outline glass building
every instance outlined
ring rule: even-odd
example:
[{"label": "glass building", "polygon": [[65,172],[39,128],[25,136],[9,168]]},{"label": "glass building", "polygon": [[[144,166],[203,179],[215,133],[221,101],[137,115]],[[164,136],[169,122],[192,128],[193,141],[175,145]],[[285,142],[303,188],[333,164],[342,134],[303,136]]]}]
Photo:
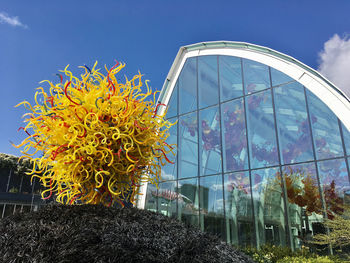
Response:
[{"label": "glass building", "polygon": [[18,212],[38,211],[39,207],[45,204],[40,195],[42,188],[36,177],[31,181],[31,177],[24,173],[30,168],[23,165],[23,167],[19,169],[18,158],[14,156],[5,154],[0,154],[0,219]]},{"label": "glass building", "polygon": [[170,130],[169,144],[177,144],[177,155],[173,158],[174,164],[167,164],[162,171],[162,179],[158,189],[152,185],[144,185],[143,190],[145,194],[139,198],[137,206],[171,216],[216,234],[229,243],[244,246],[250,245],[258,247],[267,243],[298,248],[312,235],[324,231],[321,223],[325,217],[331,218],[342,211],[342,205],[350,200],[349,168],[350,144],[350,101],[342,92],[317,72],[291,57],[267,48],[241,42],[206,42],[181,48],[170,70],[158,101],[168,107],[160,106],[158,114],[166,112],[166,118],[177,123]]}]

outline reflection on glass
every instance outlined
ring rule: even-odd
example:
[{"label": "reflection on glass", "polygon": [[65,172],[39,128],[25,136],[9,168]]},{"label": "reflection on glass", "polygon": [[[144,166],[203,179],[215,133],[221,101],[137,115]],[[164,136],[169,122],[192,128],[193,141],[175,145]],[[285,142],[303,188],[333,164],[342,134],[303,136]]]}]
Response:
[{"label": "reflection on glass", "polygon": [[167,112],[166,116],[167,118],[171,118],[177,115],[178,115],[177,101],[178,95],[178,81],[175,86],[172,94],[168,104]]},{"label": "reflection on glass", "polygon": [[157,189],[155,185],[149,183],[147,186],[146,198],[145,203],[145,209],[150,211],[157,212]]},{"label": "reflection on glass", "polygon": [[243,99],[238,99],[227,103],[223,103],[221,107],[222,125],[224,132],[223,148],[224,154],[224,171],[234,171],[243,170],[248,168],[248,158],[247,145],[245,123],[244,108]]},{"label": "reflection on glass", "polygon": [[198,175],[198,137],[197,118],[197,114],[196,112],[189,114],[180,117],[179,122],[179,144],[178,153],[180,158],[179,161],[179,170],[178,179],[183,178],[194,177]]},{"label": "reflection on glass", "polygon": [[281,179],[279,173],[279,168],[272,168],[268,169],[263,169],[252,171],[252,180],[255,220],[255,224],[257,232],[257,247],[267,243],[273,245],[285,246],[286,244],[285,214],[283,197],[281,183]]},{"label": "reflection on glass", "polygon": [[[174,164],[168,162],[162,167],[161,172],[161,179],[162,181],[175,180],[177,179],[177,167],[176,156],[171,153],[167,155],[170,161],[174,163]],[[177,124],[174,125],[169,128],[169,134],[170,134],[166,141],[169,146],[169,147],[173,147],[174,153],[177,154]],[[172,123],[176,122],[178,120],[175,118],[168,120]]]},{"label": "reflection on glass", "polygon": [[227,56],[219,56],[219,61],[220,83],[220,97],[221,101],[225,101],[231,99],[243,96],[242,75],[241,63],[241,59],[237,57]]},{"label": "reflection on glass", "polygon": [[197,107],[197,58],[188,58],[186,61],[184,66],[178,79],[179,97],[179,113],[182,114],[195,110]]},{"label": "reflection on glass", "polygon": [[283,178],[285,179],[286,191],[288,202],[288,207],[290,227],[290,231],[293,243],[291,244],[295,248],[299,248],[303,245],[306,245],[311,236],[320,233],[321,230],[320,225],[323,220],[323,210],[322,199],[319,190],[317,177],[314,163],[292,165],[283,167]]},{"label": "reflection on glass", "polygon": [[6,206],[4,204],[0,204],[0,220],[2,218],[4,206]]},{"label": "reflection on glass", "polygon": [[201,161],[202,168],[201,171],[201,175],[206,175],[215,174],[221,171],[221,149],[220,145],[221,141],[220,136],[220,121],[219,110],[218,106],[214,106],[200,111],[199,113],[200,123],[200,143]]},{"label": "reflection on glass", "polygon": [[178,219],[187,224],[198,225],[199,215],[199,208],[198,185],[198,181],[197,177],[192,179],[178,180],[178,191],[179,195],[178,204]]},{"label": "reflection on glass", "polygon": [[34,194],[40,195],[41,193],[41,187],[40,182],[38,178],[34,178],[33,181],[34,186],[33,187]]},{"label": "reflection on glass", "polygon": [[238,173],[224,174],[224,190],[225,200],[226,222],[228,231],[227,236],[227,242],[237,245],[244,246],[248,246],[253,245],[254,226],[252,216],[252,207],[250,185],[249,176],[249,172],[236,172]]},{"label": "reflection on glass", "polygon": [[[321,225],[326,211],[330,219],[336,213],[341,213],[343,203],[350,203],[350,187],[346,163],[343,146],[340,135],[343,134],[345,147],[350,153],[350,132],[342,125],[342,134],[339,128],[339,121],[324,103],[307,90],[293,79],[279,71],[257,62],[230,56],[201,56],[187,59],[170,98],[167,119],[173,122],[178,118],[178,124],[170,129],[170,135],[167,140],[168,144],[178,144],[176,157],[171,159],[175,164],[168,163],[163,167],[158,190],[149,184],[146,199],[146,208],[170,216],[175,216],[186,223],[199,226],[204,230],[218,235],[227,242],[242,246],[270,244],[285,246],[288,240],[292,240],[292,247],[299,248],[307,243],[311,236],[323,231]],[[0,179],[3,185],[7,185],[6,179]],[[40,188],[35,184],[35,190],[39,192]],[[222,182],[222,173],[224,173],[224,186]],[[22,185],[22,190],[29,188]],[[12,180],[12,186],[17,184]]]},{"label": "reflection on glass", "polygon": [[313,160],[313,155],[312,142],[306,106],[304,90],[302,85],[298,83],[292,83],[273,89],[274,93],[275,101],[277,124],[279,135],[282,163],[292,163]]},{"label": "reflection on glass", "polygon": [[[0,192],[6,192],[7,190],[8,182],[10,173],[10,169],[0,169]],[[0,214],[1,215],[1,212]],[[1,216],[0,217],[1,219]]]},{"label": "reflection on glass", "polygon": [[248,134],[248,140],[251,156],[250,160],[251,168],[256,168],[270,166],[278,164],[278,159],[276,139],[273,111],[271,95],[271,91],[269,90],[252,95],[246,97]]},{"label": "reflection on glass", "polygon": [[202,108],[213,105],[218,103],[218,94],[219,90],[218,85],[217,56],[199,56],[198,59],[198,82],[199,104],[199,108]]},{"label": "reflection on glass", "polygon": [[313,132],[313,137],[316,150],[316,155],[317,159],[323,159],[335,157],[342,156],[343,154],[342,144],[339,129],[338,120],[334,113],[317,97],[307,89],[307,95],[312,126]]},{"label": "reflection on glass", "polygon": [[14,212],[14,205],[10,204],[5,204],[4,216],[2,217],[6,217],[12,215]]},{"label": "reflection on glass", "polygon": [[20,213],[22,210],[22,205],[18,204],[16,206],[15,204],[14,213]]},{"label": "reflection on glass", "polygon": [[176,181],[170,181],[166,182],[163,182],[159,183],[159,188],[157,193],[158,201],[158,212],[164,215],[171,217],[176,217],[176,205],[177,201],[180,197],[180,195],[176,192],[177,188],[176,185]]},{"label": "reflection on glass", "polygon": [[22,180],[21,176],[17,174],[11,173],[10,182],[8,189],[8,192],[13,193],[18,193],[20,189],[22,181]]},{"label": "reflection on glass", "polygon": [[21,192],[21,193],[26,194],[30,194],[32,193],[31,176],[25,175],[24,176],[22,181]]},{"label": "reflection on glass", "polygon": [[350,155],[350,131],[345,127],[343,123],[342,124],[342,128],[344,140],[346,155]]},{"label": "reflection on glass", "polygon": [[272,86],[275,86],[290,82],[294,81],[294,79],[293,79],[287,75],[273,68],[269,68],[271,69],[271,74]]},{"label": "reflection on glass", "polygon": [[209,176],[200,178],[200,222],[202,230],[206,232],[210,232],[217,235],[222,238],[226,237],[225,236],[225,226],[224,215],[223,192],[222,175]]},{"label": "reflection on glass", "polygon": [[318,166],[321,186],[323,193],[328,218],[333,219],[335,214],[342,214],[343,210],[344,200],[350,201],[350,187],[346,164],[344,159],[337,159],[331,160],[318,162]]},{"label": "reflection on glass", "polygon": [[244,79],[245,93],[248,94],[258,91],[266,89],[271,87],[270,84],[269,68],[265,65],[251,60],[245,59],[243,59],[243,73]]}]

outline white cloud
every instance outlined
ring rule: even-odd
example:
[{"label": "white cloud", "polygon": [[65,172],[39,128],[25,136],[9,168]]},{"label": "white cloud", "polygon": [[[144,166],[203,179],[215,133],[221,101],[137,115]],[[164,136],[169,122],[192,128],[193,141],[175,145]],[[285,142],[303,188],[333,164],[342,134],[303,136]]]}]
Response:
[{"label": "white cloud", "polygon": [[0,23],[3,24],[8,24],[15,27],[17,26],[25,28],[28,28],[28,26],[24,24],[21,23],[18,17],[10,17],[7,13],[3,12],[0,12]]},{"label": "white cloud", "polygon": [[174,175],[171,174],[167,174],[162,168],[161,175],[161,179],[166,181],[171,180],[175,180],[175,179]]},{"label": "white cloud", "polygon": [[320,63],[318,70],[319,72],[335,84],[339,88],[350,98],[350,40],[348,36],[342,38],[337,34],[336,34],[324,43],[324,49],[319,53]]}]

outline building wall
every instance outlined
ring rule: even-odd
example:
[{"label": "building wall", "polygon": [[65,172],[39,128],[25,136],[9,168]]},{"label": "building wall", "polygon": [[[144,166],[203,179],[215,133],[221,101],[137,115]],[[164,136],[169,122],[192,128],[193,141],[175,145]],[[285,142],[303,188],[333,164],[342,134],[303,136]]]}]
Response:
[{"label": "building wall", "polygon": [[167,119],[178,123],[171,128],[168,143],[178,145],[175,164],[169,164],[163,168],[161,182],[158,189],[151,185],[147,187],[146,208],[198,226],[203,230],[215,233],[228,242],[239,245],[261,245],[267,243],[278,245],[286,245],[296,248],[300,247],[307,236],[322,231],[320,224],[325,216],[331,217],[333,213],[339,212],[340,205],[347,202],[350,194],[349,173],[350,133],[332,111],[315,95],[298,82],[278,70],[252,60],[229,56],[210,55],[187,58],[175,86],[168,105]]},{"label": "building wall", "polygon": [[44,203],[41,199],[40,192],[40,185],[36,179],[34,179],[32,184],[30,180],[32,177],[25,174],[25,169],[18,169],[17,157],[1,154],[0,159],[0,219],[13,214],[16,212],[24,212],[35,211]]}]

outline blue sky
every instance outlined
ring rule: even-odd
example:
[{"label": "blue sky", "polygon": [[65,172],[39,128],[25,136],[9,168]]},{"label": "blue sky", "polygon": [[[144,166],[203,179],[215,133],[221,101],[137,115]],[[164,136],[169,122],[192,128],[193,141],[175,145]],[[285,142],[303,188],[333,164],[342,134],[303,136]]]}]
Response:
[{"label": "blue sky", "polygon": [[[92,65],[96,59],[101,67],[105,64],[110,68],[116,59],[127,63],[127,70],[123,72],[129,76],[140,70],[151,83],[152,89],[160,89],[179,48],[184,45],[205,41],[224,40],[248,42],[269,47],[289,55],[316,69],[326,60],[318,55],[325,49],[325,44],[338,35],[337,47],[347,47],[350,30],[350,0],[331,1],[315,0],[271,1],[267,0],[235,1],[169,1],[165,0],[131,1],[104,0],[98,1],[47,1],[41,0],[33,1],[1,0],[0,5],[0,116],[0,152],[20,155],[19,151],[10,145],[9,140],[18,143],[25,138],[23,131],[17,132],[18,127],[23,125],[21,117],[25,112],[23,108],[13,108],[16,104],[24,100],[33,101],[33,96],[40,80],[47,79],[57,81],[55,74],[69,63],[74,72],[79,73],[79,65]],[[346,58],[350,61],[350,57],[338,53],[337,57]]]}]

